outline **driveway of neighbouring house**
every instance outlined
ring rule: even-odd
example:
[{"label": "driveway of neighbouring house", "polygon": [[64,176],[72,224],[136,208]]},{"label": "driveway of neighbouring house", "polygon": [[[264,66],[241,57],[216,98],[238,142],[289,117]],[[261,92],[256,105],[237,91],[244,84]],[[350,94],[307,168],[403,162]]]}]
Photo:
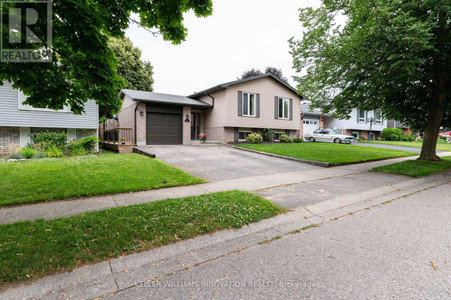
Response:
[{"label": "driveway of neighbouring house", "polygon": [[320,169],[320,167],[310,165],[248,152],[231,148],[227,146],[196,146],[168,145],[161,146],[142,146],[138,149],[151,153],[156,154],[156,158],[182,169],[189,173],[204,179],[211,181],[240,178],[263,175],[267,175],[297,171]]}]

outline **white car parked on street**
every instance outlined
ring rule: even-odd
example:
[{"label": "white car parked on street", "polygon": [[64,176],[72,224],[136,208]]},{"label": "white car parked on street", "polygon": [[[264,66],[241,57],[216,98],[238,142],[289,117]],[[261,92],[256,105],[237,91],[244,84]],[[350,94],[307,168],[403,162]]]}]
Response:
[{"label": "white car parked on street", "polygon": [[355,140],[356,139],[352,136],[344,135],[334,129],[317,129],[311,134],[307,136],[307,139],[311,142],[323,142],[344,143],[349,144],[354,142]]}]

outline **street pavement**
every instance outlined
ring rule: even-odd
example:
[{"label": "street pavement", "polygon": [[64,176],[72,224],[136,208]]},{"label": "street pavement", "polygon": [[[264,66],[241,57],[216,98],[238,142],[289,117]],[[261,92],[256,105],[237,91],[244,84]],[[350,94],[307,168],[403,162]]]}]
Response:
[{"label": "street pavement", "polygon": [[[71,272],[65,272],[0,290],[0,299],[85,299],[89,298],[136,299],[362,299],[450,299],[451,275],[451,208],[450,201],[451,171],[419,179],[411,179],[355,193],[337,195],[323,201],[294,209],[290,212],[246,226],[238,230],[225,230],[100,263],[80,267]],[[361,165],[346,166],[349,171],[363,169]],[[338,169],[328,168],[331,172]]]},{"label": "street pavement", "polygon": [[[0,222],[7,223],[38,218],[50,219],[88,211],[160,200],[170,197],[181,197],[234,189],[252,191],[292,210],[288,213],[245,226],[238,230],[226,230],[118,258],[16,285],[0,290],[0,299],[80,299],[95,298],[128,299],[394,299],[451,299],[451,175],[451,171],[419,179],[413,179],[403,176],[368,172],[371,168],[413,158],[411,157],[329,168],[321,168],[288,161],[292,168],[254,174],[252,170],[244,177],[225,166],[224,172],[231,175],[231,179],[216,180],[202,185],[47,203],[0,209]],[[259,167],[262,171],[266,164],[272,164],[280,159],[269,158],[268,162],[263,161]]]},{"label": "street pavement", "polygon": [[294,234],[286,235],[279,239],[219,258],[146,284],[111,295],[108,299],[305,299],[451,299],[451,197],[449,184],[439,186],[404,197],[386,205],[382,205],[334,220],[324,222],[319,226]]}]

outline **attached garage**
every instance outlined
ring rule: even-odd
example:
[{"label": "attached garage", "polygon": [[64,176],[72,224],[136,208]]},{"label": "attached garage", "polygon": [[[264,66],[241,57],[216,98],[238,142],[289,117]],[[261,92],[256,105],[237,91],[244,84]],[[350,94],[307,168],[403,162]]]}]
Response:
[{"label": "attached garage", "polygon": [[147,103],[146,130],[146,145],[168,145],[181,144],[183,143],[182,112],[182,106],[158,105]]},{"label": "attached garage", "polygon": [[319,128],[319,117],[313,116],[304,116],[303,119],[303,132],[304,136],[307,136],[311,134],[315,130]]},{"label": "attached garage", "polygon": [[138,146],[151,145],[168,145],[191,144],[191,139],[194,129],[194,138],[196,138],[201,129],[201,120],[203,110],[213,108],[213,105],[202,101],[182,96],[126,89],[121,91],[120,97],[123,101],[122,106],[122,110],[118,115],[115,126],[125,129],[132,129],[133,143]]}]

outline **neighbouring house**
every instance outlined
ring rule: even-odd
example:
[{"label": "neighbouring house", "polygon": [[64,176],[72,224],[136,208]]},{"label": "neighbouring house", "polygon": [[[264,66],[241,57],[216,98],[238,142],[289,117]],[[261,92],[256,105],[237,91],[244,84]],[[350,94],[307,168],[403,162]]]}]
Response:
[{"label": "neighbouring house", "polygon": [[390,128],[395,128],[402,129],[404,131],[408,131],[410,127],[398,121],[394,120],[387,120],[387,127]]},{"label": "neighbouring house", "polygon": [[103,129],[107,131],[117,128],[131,128],[134,143],[138,145],[171,144],[188,144],[199,143],[199,133],[206,133],[208,141],[215,141],[224,143],[244,141],[249,133],[255,132],[260,133],[266,128],[274,129],[276,140],[282,133],[294,137],[299,137],[301,132],[300,111],[300,103],[303,98],[297,94],[296,89],[287,84],[270,74],[256,76],[224,83],[188,96],[182,96],[132,90],[121,90],[120,97],[123,101],[121,111],[115,120],[109,120],[103,124]]},{"label": "neighbouring house", "polygon": [[381,109],[376,109],[368,111],[361,109],[353,109],[349,119],[338,119],[323,113],[321,109],[310,109],[310,101],[304,101],[301,107],[301,111],[303,115],[303,122],[304,128],[303,137],[319,128],[332,128],[338,130],[344,134],[353,136],[358,139],[358,138],[362,137],[368,140],[371,128],[372,139],[378,139],[383,129],[387,128],[388,122],[383,118]]},{"label": "neighbouring house", "polygon": [[85,108],[85,113],[82,115],[76,115],[71,112],[69,107],[63,107],[58,111],[44,108],[37,108],[23,104],[26,97],[20,90],[14,89],[10,83],[4,82],[0,89],[0,154],[7,154],[33,141],[31,137],[37,133],[45,131],[62,131],[66,132],[69,140],[82,138],[88,136],[97,136],[98,120],[98,107],[94,101],[87,101]]},{"label": "neighbouring house", "polygon": [[310,108],[311,101],[301,101],[301,121],[302,123],[300,136],[303,137],[308,136],[313,133],[313,131],[320,128],[324,128],[324,119],[326,115],[322,111],[320,108]]}]

